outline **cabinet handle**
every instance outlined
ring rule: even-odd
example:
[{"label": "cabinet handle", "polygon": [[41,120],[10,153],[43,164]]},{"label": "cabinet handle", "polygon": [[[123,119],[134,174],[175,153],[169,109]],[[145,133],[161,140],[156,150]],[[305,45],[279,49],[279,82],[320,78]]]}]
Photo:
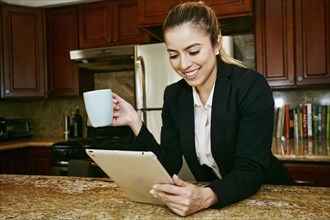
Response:
[{"label": "cabinet handle", "polygon": [[9,94],[10,92],[9,88],[8,90],[7,88],[5,91],[5,94]]},{"label": "cabinet handle", "polygon": [[298,76],[298,80],[300,83],[303,79],[303,77],[302,76]]}]

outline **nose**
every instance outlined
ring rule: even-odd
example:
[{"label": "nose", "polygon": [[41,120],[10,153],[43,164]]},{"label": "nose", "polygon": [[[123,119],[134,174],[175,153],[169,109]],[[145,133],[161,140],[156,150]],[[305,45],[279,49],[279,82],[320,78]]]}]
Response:
[{"label": "nose", "polygon": [[188,69],[191,65],[192,62],[191,61],[188,56],[184,55],[181,55],[180,58],[180,68],[184,70]]}]

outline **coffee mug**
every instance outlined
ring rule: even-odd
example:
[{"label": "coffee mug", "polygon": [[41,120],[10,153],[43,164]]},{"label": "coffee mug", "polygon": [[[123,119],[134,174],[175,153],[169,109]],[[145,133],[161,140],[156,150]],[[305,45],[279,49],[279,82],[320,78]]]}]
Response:
[{"label": "coffee mug", "polygon": [[113,102],[112,93],[111,89],[102,89],[100,90],[95,90],[83,93],[83,96],[87,114],[88,118],[90,122],[93,127],[101,127],[108,126],[112,124],[113,112]]}]

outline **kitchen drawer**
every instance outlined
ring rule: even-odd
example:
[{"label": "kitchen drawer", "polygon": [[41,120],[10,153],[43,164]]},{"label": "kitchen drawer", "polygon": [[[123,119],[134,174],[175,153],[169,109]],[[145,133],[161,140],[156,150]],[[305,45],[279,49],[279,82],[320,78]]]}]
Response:
[{"label": "kitchen drawer", "polygon": [[316,163],[294,162],[285,162],[284,164],[288,169],[294,180],[297,185],[319,186],[326,187],[330,187],[330,163],[322,163],[314,162]]}]

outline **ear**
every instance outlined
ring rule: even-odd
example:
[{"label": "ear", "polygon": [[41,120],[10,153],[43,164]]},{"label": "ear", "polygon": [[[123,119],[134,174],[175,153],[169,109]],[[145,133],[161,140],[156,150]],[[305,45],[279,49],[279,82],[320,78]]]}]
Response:
[{"label": "ear", "polygon": [[221,49],[222,49],[221,46],[222,37],[221,34],[219,34],[217,40],[217,42],[214,46],[215,55],[218,55],[219,54]]}]

